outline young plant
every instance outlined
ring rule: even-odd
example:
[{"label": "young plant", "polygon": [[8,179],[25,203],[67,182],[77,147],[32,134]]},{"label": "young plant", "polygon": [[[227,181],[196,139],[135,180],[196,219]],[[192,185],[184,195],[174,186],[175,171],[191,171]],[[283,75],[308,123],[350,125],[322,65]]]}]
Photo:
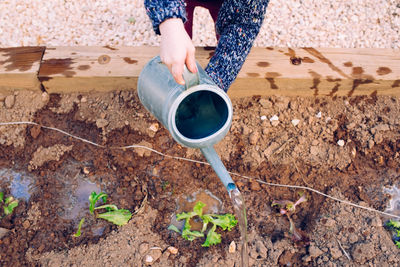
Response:
[{"label": "young plant", "polygon": [[[117,205],[111,204],[106,204],[107,198],[107,194],[103,192],[97,193],[94,190],[89,197],[89,210],[91,214],[95,214],[95,218],[100,218],[108,221],[116,225],[121,226],[126,224],[131,218],[133,214],[129,210],[123,209],[118,209]],[[85,218],[82,218],[79,224],[77,232],[73,235],[78,238],[81,234],[81,228]],[[103,205],[96,207],[97,202],[102,199]],[[102,213],[94,212],[98,210],[106,210]]]},{"label": "young plant", "polygon": [[4,192],[0,192],[0,203],[1,203],[3,207],[3,212],[5,217],[6,216],[12,214],[13,210],[18,206],[19,202],[16,198],[15,200],[12,196],[10,196],[4,199]]},{"label": "young plant", "polygon": [[[175,231],[181,234],[183,238],[187,240],[192,241],[197,238],[204,236],[209,224],[212,225],[210,229],[207,234],[205,242],[201,245],[204,247],[208,247],[221,243],[221,235],[215,231],[218,226],[224,230],[231,231],[233,227],[235,227],[238,221],[235,219],[234,215],[230,214],[219,215],[217,214],[203,214],[203,209],[205,205],[203,202],[199,201],[194,205],[193,211],[189,212],[184,212],[177,214],[176,218],[179,222],[179,220],[185,220],[184,228],[180,231],[176,226],[172,225],[169,226],[168,229]],[[190,220],[196,217],[199,217],[203,223],[201,231],[192,231],[191,229]]]},{"label": "young plant", "polygon": [[307,244],[309,243],[309,239],[304,232],[303,232],[299,229],[296,228],[292,218],[291,219],[291,215],[295,213],[296,209],[297,206],[302,203],[307,201],[307,199],[304,193],[299,193],[300,197],[296,202],[294,202],[287,200],[274,201],[271,206],[273,207],[276,206],[280,209],[280,214],[282,215],[286,215],[288,219],[290,224],[290,228],[289,231],[292,236],[293,241],[298,244]]},{"label": "young plant", "polygon": [[390,220],[385,224],[385,228],[392,232],[393,233],[393,237],[392,238],[395,244],[399,249],[400,247],[400,222],[398,221]]}]

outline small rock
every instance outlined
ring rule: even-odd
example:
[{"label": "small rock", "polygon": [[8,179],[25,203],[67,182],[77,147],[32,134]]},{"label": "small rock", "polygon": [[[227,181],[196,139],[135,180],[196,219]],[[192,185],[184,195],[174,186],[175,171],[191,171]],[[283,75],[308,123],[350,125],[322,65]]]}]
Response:
[{"label": "small rock", "polygon": [[228,249],[229,253],[233,254],[234,253],[236,252],[236,245],[235,241],[232,241],[230,244]]},{"label": "small rock", "polygon": [[87,166],[83,168],[83,173],[87,175],[91,172],[90,171],[89,166],[88,168]]},{"label": "small rock", "polygon": [[83,96],[80,101],[82,102],[80,103],[86,103],[87,101],[87,97]]},{"label": "small rock", "polygon": [[150,131],[157,132],[159,129],[159,124],[158,123],[154,123],[150,125],[149,129]]},{"label": "small rock", "polygon": [[317,118],[321,118],[322,116],[322,112],[321,111],[317,113],[316,116]]},{"label": "small rock", "polygon": [[333,259],[337,259],[339,258],[343,255],[341,251],[338,247],[333,247],[331,248],[330,249],[331,256]]},{"label": "small rock", "polygon": [[172,255],[176,255],[178,253],[178,249],[172,246],[169,246],[171,247],[167,247],[169,248],[167,249],[169,253],[174,254]]},{"label": "small rock", "polygon": [[358,236],[356,234],[352,233],[351,233],[348,238],[349,242],[349,243],[353,244],[357,242],[358,242]]},{"label": "small rock", "polygon": [[349,130],[351,130],[355,128],[356,124],[357,123],[352,122],[348,124],[347,123],[346,128]]},{"label": "small rock", "polygon": [[267,119],[268,118],[264,115],[259,118],[263,121]]},{"label": "small rock", "polygon": [[153,257],[150,255],[146,255],[144,260],[146,265],[151,265],[154,261]]},{"label": "small rock", "polygon": [[275,120],[271,122],[271,125],[275,127],[276,126],[280,123],[279,122],[278,120]]},{"label": "small rock", "polygon": [[374,135],[374,141],[377,145],[378,144],[382,143],[383,139],[383,137],[382,133],[378,132]]},{"label": "small rock", "polygon": [[98,128],[102,128],[107,126],[109,123],[106,119],[103,119],[101,118],[96,120],[96,125]]},{"label": "small rock", "polygon": [[8,109],[10,109],[14,106],[15,102],[15,96],[13,95],[8,95],[5,99],[5,107]]},{"label": "small rock", "polygon": [[291,122],[293,126],[297,126],[299,124],[300,120],[298,119],[293,119]]},{"label": "small rock", "polygon": [[312,146],[318,146],[319,145],[319,141],[315,139],[315,140],[312,141]]},{"label": "small rock", "polygon": [[341,147],[343,147],[345,145],[345,141],[341,139],[337,141],[337,144]]},{"label": "small rock", "polygon": [[24,229],[28,229],[30,226],[30,222],[27,220],[26,219],[23,223],[23,225]]},{"label": "small rock", "polygon": [[[134,151],[141,157],[145,156],[149,156],[151,155],[151,151],[147,149],[139,147],[137,148],[135,148]],[[143,141],[137,144],[137,145],[145,147],[152,148],[152,145],[149,143],[145,141]]]},{"label": "small rock", "polygon": [[143,243],[139,245],[139,251],[140,255],[144,255],[149,249],[149,244],[147,243]]},{"label": "small rock", "polygon": [[272,108],[272,103],[268,100],[264,99],[260,99],[259,102],[262,107],[267,109]]},{"label": "small rock", "polygon": [[371,221],[371,226],[377,227],[381,227],[383,226],[382,221],[379,217],[374,217]]},{"label": "small rock", "polygon": [[374,140],[370,139],[368,142],[368,148],[371,149],[372,149],[375,143]]},{"label": "small rock", "polygon": [[325,224],[324,225],[328,227],[333,227],[336,223],[336,221],[330,218],[327,218]]},{"label": "small rock", "polygon": [[373,134],[380,131],[389,131],[390,129],[389,125],[387,124],[380,124],[376,126],[371,129],[371,133],[373,133]]},{"label": "small rock", "polygon": [[251,190],[256,191],[262,190],[261,189],[261,187],[258,182],[253,180],[250,185]]},{"label": "small rock", "polygon": [[258,144],[257,143],[260,137],[260,135],[258,131],[254,131],[256,132],[251,133],[249,137],[249,143],[252,145]]},{"label": "small rock", "polygon": [[313,245],[312,244],[309,248],[309,254],[312,258],[316,258],[323,254],[323,250],[322,252],[318,247],[316,247]]},{"label": "small rock", "polygon": [[278,119],[280,118],[276,115],[275,115],[271,117],[270,120],[271,122],[276,121],[280,120]]},{"label": "small rock", "polygon": [[263,242],[259,240],[257,240],[255,246],[256,246],[256,250],[261,258],[265,259],[266,257],[267,259],[268,250],[265,246]]}]

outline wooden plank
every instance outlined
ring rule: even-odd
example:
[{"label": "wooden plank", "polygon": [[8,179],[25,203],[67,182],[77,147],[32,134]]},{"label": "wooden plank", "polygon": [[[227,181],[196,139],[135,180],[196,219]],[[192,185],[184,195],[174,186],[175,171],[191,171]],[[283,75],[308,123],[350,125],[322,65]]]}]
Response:
[{"label": "wooden plank", "polygon": [[0,90],[8,90],[23,89],[40,90],[41,86],[37,77],[40,65],[40,63],[45,47],[13,47],[11,48],[0,48]]},{"label": "wooden plank", "polygon": [[[400,50],[384,49],[363,49],[305,48],[253,48],[237,78],[229,91],[230,97],[242,97],[256,95],[326,96],[383,95],[400,96]],[[93,90],[100,91],[136,89],[137,78],[145,64],[159,52],[159,47],[51,47],[46,49],[39,74],[39,78],[48,92],[89,91]],[[214,52],[214,48],[207,47],[203,48],[198,47],[196,51],[196,58],[204,68]]]},{"label": "wooden plank", "polygon": [[253,48],[235,82],[229,91],[230,97],[239,97],[255,95],[271,95],[275,94],[295,96],[330,96],[379,95],[389,95],[400,96],[400,51],[389,49],[363,49],[305,48],[294,49],[288,48]]},{"label": "wooden plank", "polygon": [[43,57],[42,64],[39,73],[39,79],[42,83],[46,91],[50,93],[56,93],[76,91],[82,92],[89,91],[102,91],[123,90],[136,89],[137,80],[141,70],[147,62],[158,53],[159,47],[112,47],[106,46],[104,47],[47,47],[46,51]]}]

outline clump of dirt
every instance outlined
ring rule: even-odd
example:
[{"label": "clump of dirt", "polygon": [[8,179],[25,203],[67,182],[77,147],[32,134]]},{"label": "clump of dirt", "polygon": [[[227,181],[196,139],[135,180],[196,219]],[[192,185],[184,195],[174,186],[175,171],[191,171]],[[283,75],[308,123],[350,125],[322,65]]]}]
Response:
[{"label": "clump of dirt", "polygon": [[[6,265],[82,266],[101,265],[127,265],[144,264],[156,266],[232,266],[240,260],[240,235],[238,229],[223,233],[222,244],[209,248],[201,248],[202,240],[186,241],[167,228],[178,208],[177,199],[189,196],[200,190],[208,190],[224,203],[224,212],[233,212],[228,195],[210,166],[166,157],[143,148],[119,149],[124,146],[139,144],[169,155],[205,161],[199,150],[185,148],[176,143],[169,134],[141,105],[135,92],[113,92],[109,93],[48,95],[37,92],[20,92],[11,94],[16,99],[14,104],[0,105],[0,122],[31,120],[41,125],[54,127],[98,144],[94,145],[37,125],[0,126],[0,168],[29,173],[33,181],[31,197],[21,201],[13,214],[0,220],[0,227],[11,230],[0,242],[0,260]],[[397,184],[400,171],[400,107],[398,98],[386,96],[301,98],[297,97],[256,97],[233,100],[234,114],[231,130],[216,148],[228,170],[258,180],[237,176],[232,176],[245,199],[248,215],[250,260],[251,266],[280,265],[371,264],[378,265],[398,265],[398,251],[382,225],[385,219],[376,214],[335,202],[313,193],[308,193],[309,198],[292,217],[297,227],[309,236],[311,244],[307,246],[298,246],[292,242],[288,233],[289,221],[270,206],[274,200],[284,199],[296,201],[299,190],[269,186],[258,181],[307,186],[359,204],[385,211],[389,199],[381,189]],[[137,212],[127,226],[117,227],[89,216],[86,199],[91,190],[103,190],[118,207]],[[0,177],[0,188],[7,194],[11,194],[10,177]],[[79,238],[73,237],[81,217],[87,218]],[[229,246],[233,240],[238,245],[235,252],[229,253]],[[178,249],[178,254],[171,254],[170,245]],[[58,150],[55,154],[42,152],[47,150]]]}]

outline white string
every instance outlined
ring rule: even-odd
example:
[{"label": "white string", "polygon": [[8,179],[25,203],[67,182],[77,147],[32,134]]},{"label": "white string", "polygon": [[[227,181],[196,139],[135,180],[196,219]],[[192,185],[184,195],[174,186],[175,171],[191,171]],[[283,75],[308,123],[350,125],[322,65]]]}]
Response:
[{"label": "white string", "polygon": [[[293,185],[279,184],[266,182],[256,178],[251,177],[228,171],[229,174],[242,178],[249,180],[254,180],[258,182],[269,186],[291,188],[296,189],[300,189],[310,191],[328,198],[357,208],[366,210],[390,217],[396,218],[400,220],[400,216],[377,210],[369,207],[365,207],[351,202],[334,197],[324,193],[312,188],[304,186]],[[24,121],[19,122],[0,122],[0,126],[15,125],[24,125],[22,124],[36,125],[46,129],[53,130],[81,141],[101,148],[107,148],[107,147],[82,138],[69,133],[57,128],[45,126],[39,124],[34,122]],[[210,165],[209,163],[201,161],[175,156],[168,155],[146,146],[140,145],[127,145],[129,146],[113,147],[108,148],[114,149],[118,149],[141,148],[150,151],[162,156],[178,160],[181,160],[206,165]]]}]

